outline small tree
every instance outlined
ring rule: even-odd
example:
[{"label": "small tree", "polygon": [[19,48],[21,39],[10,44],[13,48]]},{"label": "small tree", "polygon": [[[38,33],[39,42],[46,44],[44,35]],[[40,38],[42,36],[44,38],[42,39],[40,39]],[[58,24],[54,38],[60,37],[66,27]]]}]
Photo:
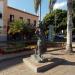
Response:
[{"label": "small tree", "polygon": [[17,33],[22,31],[25,23],[23,23],[25,22],[20,20],[16,20],[11,23],[10,24],[8,34],[12,33],[13,34]]},{"label": "small tree", "polygon": [[[23,34],[22,33],[25,24],[25,22],[21,20],[16,20],[10,23],[9,29],[8,29],[8,39],[9,39],[11,38],[15,40],[17,38],[17,39],[21,39],[22,38],[23,39]],[[17,37],[18,37],[18,38]]]},{"label": "small tree", "polygon": [[25,21],[20,20],[16,20],[11,23],[10,24],[8,32],[9,36],[11,34],[14,36],[17,34],[21,35],[18,37],[21,37],[23,40],[25,36],[26,38],[30,39],[34,34],[34,29]]},{"label": "small tree", "polygon": [[30,40],[33,36],[34,34],[35,36],[35,29],[30,25],[26,22],[23,27],[22,33],[23,33],[26,38]]},{"label": "small tree", "polygon": [[[54,11],[52,12],[54,13],[49,13],[44,17],[43,22],[45,26],[46,24],[46,29],[48,29],[48,26],[51,25],[55,26],[55,33],[58,33],[62,30],[66,30],[67,22],[67,11],[66,10],[58,9]],[[55,24],[54,19],[55,15],[55,11],[57,16],[56,23],[56,27]],[[59,20],[59,18],[60,18],[60,19]]]}]

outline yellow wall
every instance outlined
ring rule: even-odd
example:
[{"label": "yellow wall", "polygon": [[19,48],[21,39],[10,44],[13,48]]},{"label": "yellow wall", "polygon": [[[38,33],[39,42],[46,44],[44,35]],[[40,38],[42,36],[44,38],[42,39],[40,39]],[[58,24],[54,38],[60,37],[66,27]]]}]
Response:
[{"label": "yellow wall", "polygon": [[10,18],[10,14],[13,15],[14,15],[14,19],[17,20],[15,19],[19,19],[19,17],[23,17],[24,20],[30,19],[31,20],[31,24],[35,23],[34,22],[35,19],[37,23],[38,21],[38,16],[25,12],[11,7],[8,7],[8,20]]}]

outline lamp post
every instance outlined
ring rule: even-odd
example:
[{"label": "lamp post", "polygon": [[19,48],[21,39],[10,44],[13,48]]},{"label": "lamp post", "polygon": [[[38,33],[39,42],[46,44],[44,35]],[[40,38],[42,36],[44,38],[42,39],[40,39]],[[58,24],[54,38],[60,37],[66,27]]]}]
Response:
[{"label": "lamp post", "polygon": [[[55,9],[55,11],[55,32],[56,30],[57,25],[56,27],[57,20],[56,11]],[[56,33],[55,34],[56,36]]]},{"label": "lamp post", "polygon": [[40,22],[41,20],[41,2],[40,4]]}]

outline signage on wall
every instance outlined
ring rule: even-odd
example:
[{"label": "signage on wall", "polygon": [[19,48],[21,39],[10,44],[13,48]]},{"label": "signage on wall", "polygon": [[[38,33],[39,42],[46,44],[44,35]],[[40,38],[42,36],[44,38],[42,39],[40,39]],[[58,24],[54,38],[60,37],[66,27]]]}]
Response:
[{"label": "signage on wall", "polygon": [[0,1],[0,32],[2,32],[3,28],[3,16],[2,18],[3,14],[3,1]]}]

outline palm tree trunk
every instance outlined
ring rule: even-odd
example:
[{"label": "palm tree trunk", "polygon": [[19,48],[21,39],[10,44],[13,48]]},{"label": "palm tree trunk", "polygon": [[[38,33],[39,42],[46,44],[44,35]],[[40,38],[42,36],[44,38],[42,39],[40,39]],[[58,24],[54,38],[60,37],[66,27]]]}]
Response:
[{"label": "palm tree trunk", "polygon": [[41,2],[40,4],[40,22],[41,20]]},{"label": "palm tree trunk", "polygon": [[73,13],[72,8],[72,0],[67,0],[67,38],[66,51],[67,52],[69,53],[72,52],[72,28],[73,24],[72,19],[72,11]]}]

